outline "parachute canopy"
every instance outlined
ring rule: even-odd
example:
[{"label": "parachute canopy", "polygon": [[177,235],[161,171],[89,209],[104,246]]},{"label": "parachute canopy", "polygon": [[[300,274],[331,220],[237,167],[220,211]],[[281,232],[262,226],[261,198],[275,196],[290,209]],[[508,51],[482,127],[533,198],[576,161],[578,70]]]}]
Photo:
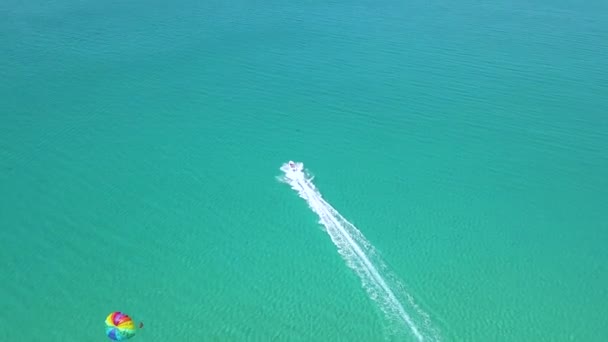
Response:
[{"label": "parachute canopy", "polygon": [[112,340],[119,341],[128,339],[132,337],[136,334],[136,326],[133,320],[127,315],[121,312],[111,312],[107,317],[105,321],[106,325],[106,335]]}]

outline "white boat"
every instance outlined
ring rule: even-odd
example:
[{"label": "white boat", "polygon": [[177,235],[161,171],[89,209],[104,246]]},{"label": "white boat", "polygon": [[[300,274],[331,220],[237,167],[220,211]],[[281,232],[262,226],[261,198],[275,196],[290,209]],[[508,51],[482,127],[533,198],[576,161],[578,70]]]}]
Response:
[{"label": "white boat", "polygon": [[289,163],[288,164],[292,171],[299,171],[303,170],[303,163],[297,163],[293,161],[289,161]]}]

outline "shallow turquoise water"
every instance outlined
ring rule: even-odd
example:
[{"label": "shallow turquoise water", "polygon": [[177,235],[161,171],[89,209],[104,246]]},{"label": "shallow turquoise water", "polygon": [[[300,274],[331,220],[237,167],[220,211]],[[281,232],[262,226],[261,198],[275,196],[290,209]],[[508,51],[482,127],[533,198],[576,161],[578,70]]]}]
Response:
[{"label": "shallow turquoise water", "polygon": [[147,323],[135,340],[381,341],[387,339],[386,322],[303,201],[289,187],[276,181],[281,163],[291,159],[303,161],[316,176],[315,183],[327,199],[368,238],[447,341],[601,341],[608,335],[607,249],[608,139],[607,9],[603,2],[545,1],[500,3],[391,1],[281,3],[163,2],[4,2],[0,7],[0,35],[4,48],[0,56],[0,252],[4,276],[0,286],[0,339],[4,341],[102,341],[105,315],[120,309]]}]

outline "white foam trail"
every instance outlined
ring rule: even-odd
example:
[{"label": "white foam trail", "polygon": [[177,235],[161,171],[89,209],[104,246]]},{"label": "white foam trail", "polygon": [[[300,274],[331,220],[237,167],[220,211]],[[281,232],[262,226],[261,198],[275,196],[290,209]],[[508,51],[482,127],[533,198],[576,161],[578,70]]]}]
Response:
[{"label": "white foam trail", "polygon": [[[402,303],[397,297],[375,264],[381,269],[387,268],[375,253],[373,247],[355,226],[342,217],[339,212],[323,199],[321,194],[312,183],[312,178],[307,176],[303,171],[303,164],[290,162],[280,167],[285,176],[279,179],[288,184],[298,192],[299,196],[306,200],[310,208],[319,216],[320,222],[325,228],[328,234],[349,266],[357,273],[370,297],[375,301],[390,320],[402,322],[419,342],[427,338],[434,340],[439,340],[437,332],[431,327],[429,317],[413,301],[412,297],[406,293],[401,293],[406,299],[407,306],[413,310],[411,314],[406,311]],[[416,315],[418,319],[414,319],[411,315]]]}]

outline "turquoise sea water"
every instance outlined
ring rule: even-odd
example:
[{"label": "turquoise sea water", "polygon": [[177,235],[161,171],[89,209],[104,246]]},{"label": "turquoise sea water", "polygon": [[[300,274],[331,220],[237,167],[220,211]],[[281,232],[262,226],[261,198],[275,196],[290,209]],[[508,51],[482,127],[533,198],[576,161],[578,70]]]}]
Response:
[{"label": "turquoise sea water", "polygon": [[608,7],[605,2],[547,1],[478,2],[417,1],[200,2],[181,0],[173,2],[5,1],[0,6],[0,254],[2,277],[0,284],[0,341],[105,341],[103,320],[111,311],[123,310],[146,325],[132,341],[358,341],[415,340],[406,330],[390,335],[398,326],[388,323],[302,199],[286,185],[277,181],[281,164],[291,159],[305,162],[326,200],[358,227],[446,341],[604,341],[608,335],[608,206],[608,60]]}]

